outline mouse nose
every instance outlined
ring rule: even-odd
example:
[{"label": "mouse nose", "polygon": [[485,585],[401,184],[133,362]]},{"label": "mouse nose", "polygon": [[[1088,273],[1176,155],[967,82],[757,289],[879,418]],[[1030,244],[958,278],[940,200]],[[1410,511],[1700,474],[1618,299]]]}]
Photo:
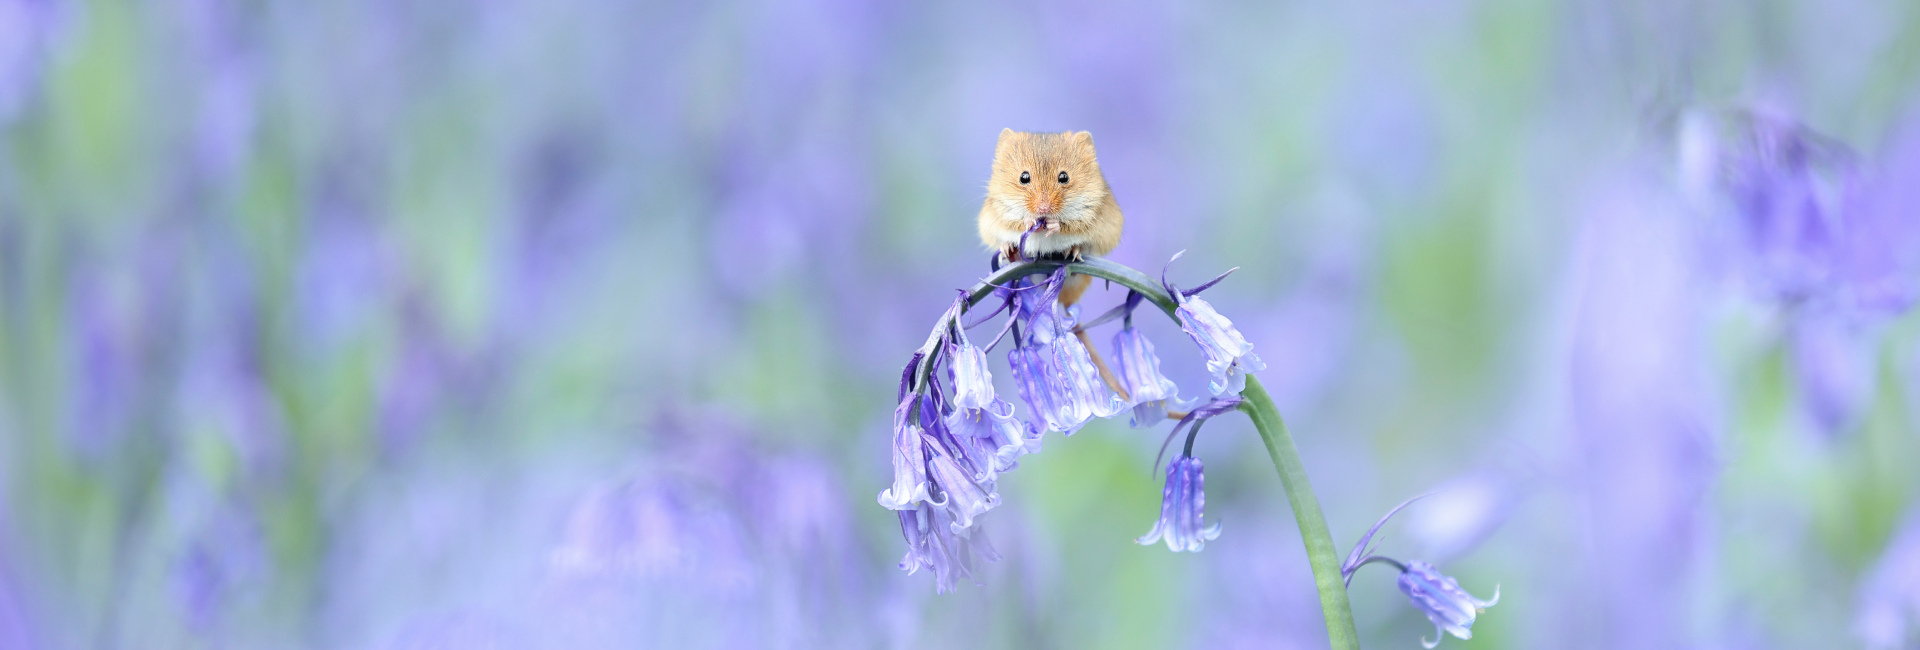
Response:
[{"label": "mouse nose", "polygon": [[1058,210],[1058,203],[1049,197],[1042,197],[1036,201],[1032,207],[1032,211],[1037,215],[1050,215]]}]

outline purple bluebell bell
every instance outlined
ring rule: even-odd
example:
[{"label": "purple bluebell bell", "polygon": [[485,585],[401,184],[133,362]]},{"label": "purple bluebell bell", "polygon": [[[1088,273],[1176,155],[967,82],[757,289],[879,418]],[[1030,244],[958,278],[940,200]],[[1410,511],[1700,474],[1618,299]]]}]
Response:
[{"label": "purple bluebell bell", "polygon": [[979,560],[997,561],[1000,557],[981,528],[976,527],[962,531],[954,531],[952,520],[943,509],[923,503],[915,508],[897,511],[909,549],[898,566],[911,575],[928,568],[934,572],[937,594],[954,591],[956,577],[972,578]]},{"label": "purple bluebell bell", "polygon": [[894,482],[891,488],[883,491],[878,495],[878,502],[883,506],[893,510],[911,509],[916,503],[932,501],[927,465],[924,431],[912,417],[915,404],[922,402],[920,395],[912,395],[897,407],[894,416],[892,462],[894,473]]},{"label": "purple bluebell bell", "polygon": [[997,400],[991,374],[984,351],[972,345],[965,336],[963,329],[956,328],[959,332],[956,337],[957,341],[948,345],[953,377],[953,406],[965,409],[983,409],[992,407]]},{"label": "purple bluebell bell", "polygon": [[1410,561],[1398,580],[1398,586],[1429,619],[1436,627],[1435,637],[1431,640],[1422,637],[1422,645],[1428,649],[1438,645],[1444,632],[1461,639],[1471,639],[1471,627],[1479,613],[1496,604],[1499,599],[1499,589],[1497,585],[1492,598],[1485,600],[1477,599],[1460,587],[1455,579],[1438,572],[1429,564],[1419,561]]},{"label": "purple bluebell bell", "polygon": [[1795,380],[1800,397],[1801,407],[1808,421],[1822,433],[1833,435],[1846,431],[1855,424],[1871,402],[1874,384],[1872,340],[1861,323],[1829,310],[1804,310],[1793,323],[1789,340]]},{"label": "purple bluebell bell", "polygon": [[1163,494],[1163,504],[1159,518],[1149,532],[1135,541],[1142,545],[1151,545],[1163,539],[1170,550],[1177,552],[1200,552],[1206,542],[1217,538],[1220,533],[1220,524],[1205,526],[1203,519],[1205,502],[1203,464],[1198,458],[1184,455],[1169,463]]},{"label": "purple bluebell bell", "polygon": [[649,476],[594,490],[573,506],[559,543],[549,554],[550,567],[555,578],[583,583],[660,581],[696,585],[722,593],[738,594],[750,588],[757,578],[749,547],[752,538],[732,511],[703,507],[703,502],[714,497],[698,481],[680,477]]},{"label": "purple bluebell bell", "polygon": [[1064,268],[1041,285],[1020,292],[1018,317],[1025,325],[1025,343],[1009,352],[1009,361],[1021,397],[1032,408],[1036,426],[1070,435],[1094,417],[1110,417],[1125,408],[1123,402],[1106,387],[1085,346],[1072,334],[1074,315],[1060,308],[1057,301],[1058,291],[1065,274]]},{"label": "purple bluebell bell", "polygon": [[929,451],[928,469],[938,494],[932,505],[943,508],[952,519],[953,532],[961,532],[974,525],[974,518],[999,505],[1000,497],[994,490],[992,466],[992,457],[978,458],[958,457],[939,441],[929,441],[925,448]]},{"label": "purple bluebell bell", "polygon": [[1186,408],[1177,397],[1177,386],[1160,372],[1159,363],[1152,344],[1142,333],[1129,324],[1114,335],[1113,340],[1116,374],[1121,384],[1127,391],[1133,408],[1131,424],[1134,428],[1151,427],[1166,419],[1169,405],[1179,408]]},{"label": "purple bluebell bell", "polygon": [[1020,456],[1041,451],[1041,433],[1022,420],[1014,416],[1012,405],[1002,400],[996,400],[993,406],[987,408],[957,409],[946,417],[946,425],[961,445],[969,447],[968,457],[992,459],[981,468],[988,473],[987,480],[992,480],[993,475],[1014,469]]},{"label": "purple bluebell bell", "polygon": [[[1179,302],[1177,312],[1182,328],[1202,349],[1207,358],[1207,367],[1213,378],[1208,386],[1215,395],[1227,394],[1236,395],[1245,388],[1245,374],[1264,370],[1266,366],[1252,351],[1254,346],[1239,333],[1230,320],[1220,314],[1205,300],[1196,295],[1223,279],[1224,274],[1194,289],[1183,292],[1167,281],[1163,270],[1162,282],[1169,294]],[[1180,257],[1184,250],[1169,260],[1168,265]]]},{"label": "purple bluebell bell", "polygon": [[1757,289],[1783,300],[1796,300],[1824,291],[1832,273],[1855,174],[1848,151],[1791,120],[1761,112],[1739,112],[1725,116],[1724,124],[1710,124],[1701,116],[1696,131],[1724,130],[1724,137],[1702,134],[1695,137],[1708,139],[1698,145],[1718,173],[1714,181],[1730,207],[1737,245],[1734,251]]},{"label": "purple bluebell bell", "polygon": [[1461,589],[1455,579],[1437,572],[1431,564],[1421,561],[1403,562],[1373,553],[1370,545],[1374,536],[1395,514],[1426,495],[1421,495],[1405,501],[1388,512],[1359,539],[1341,567],[1342,578],[1349,586],[1353,576],[1360,567],[1377,562],[1389,564],[1400,570],[1399,587],[1436,627],[1434,639],[1421,638],[1425,648],[1434,648],[1443,637],[1442,632],[1450,633],[1461,639],[1471,639],[1471,627],[1479,612],[1496,604],[1500,596],[1497,585],[1492,599],[1482,601]]},{"label": "purple bluebell bell", "polygon": [[1862,165],[1850,148],[1784,115],[1754,109],[1715,117],[1699,114],[1690,118],[1687,143],[1696,186],[1710,184],[1729,209],[1734,244],[1732,252],[1750,282],[1761,294],[1786,304],[1824,299],[1846,307],[1878,311],[1901,311],[1911,304],[1917,288],[1912,279],[1915,253],[1920,251],[1920,225],[1908,218],[1916,159],[1911,152],[1920,142],[1911,132],[1882,165]]}]

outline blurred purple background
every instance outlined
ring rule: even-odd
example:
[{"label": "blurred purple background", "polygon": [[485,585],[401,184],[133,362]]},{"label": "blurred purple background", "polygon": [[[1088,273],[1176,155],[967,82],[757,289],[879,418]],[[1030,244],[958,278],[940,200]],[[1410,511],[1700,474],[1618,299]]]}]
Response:
[{"label": "blurred purple background", "polygon": [[[998,130],[1089,130],[1128,224],[1114,259],[1153,274],[1178,250],[1182,285],[1243,268],[1206,296],[1255,344],[1341,546],[1406,497],[1434,490],[1381,532],[1381,552],[1432,561],[1475,593],[1503,592],[1461,648],[1920,648],[1920,324],[1909,310],[1920,282],[1920,12],[1914,2],[1485,2],[907,7],[878,2],[615,3],[563,1],[257,3],[0,0],[0,648],[1324,647],[1309,569],[1278,481],[1245,418],[1220,417],[1199,440],[1210,510],[1224,531],[1198,555],[1133,544],[1158,514],[1157,431],[1103,420],[1022,460],[990,517],[1001,560],[952,595],[894,568],[903,549],[896,518],[873,500],[889,484],[888,423],[900,368],[953,295],[988,271],[973,227]],[[1367,647],[1411,647],[1431,627],[1382,573],[1365,570],[1350,592]],[[1141,321],[1185,396],[1204,393],[1206,368],[1174,325]],[[1087,308],[1104,311],[1124,294],[1095,288]]]}]

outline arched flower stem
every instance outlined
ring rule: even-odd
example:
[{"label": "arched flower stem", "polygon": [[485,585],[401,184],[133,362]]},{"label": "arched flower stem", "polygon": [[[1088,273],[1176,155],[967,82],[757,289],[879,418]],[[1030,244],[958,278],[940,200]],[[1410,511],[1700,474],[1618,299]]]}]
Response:
[{"label": "arched flower stem", "polygon": [[[1359,646],[1341,570],[1341,558],[1335,546],[1295,444],[1268,393],[1255,376],[1248,375],[1238,409],[1248,414],[1261,436],[1283,484],[1310,561],[1332,648],[1339,650],[1357,650]],[[960,307],[948,315],[949,320],[935,330],[958,325],[967,308],[993,294],[997,287],[1010,286],[1015,280],[1030,275],[1051,273],[1064,265],[1069,272],[1101,278],[1134,290],[1178,322],[1178,302],[1153,278],[1126,266],[1099,257],[1078,262],[1052,260],[1024,261],[1005,266],[969,289]],[[938,337],[928,343],[914,372],[914,391],[926,391]]]}]

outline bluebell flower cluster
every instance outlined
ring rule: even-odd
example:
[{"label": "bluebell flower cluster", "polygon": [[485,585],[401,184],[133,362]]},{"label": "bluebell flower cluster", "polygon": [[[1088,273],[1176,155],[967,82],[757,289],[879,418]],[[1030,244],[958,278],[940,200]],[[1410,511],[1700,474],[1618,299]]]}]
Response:
[{"label": "bluebell flower cluster", "polygon": [[[892,422],[893,484],[877,496],[879,504],[896,512],[908,550],[899,567],[910,572],[933,571],[937,592],[951,591],[959,578],[973,579],[981,563],[999,558],[979,520],[1002,502],[995,485],[1000,474],[1015,469],[1020,456],[1040,451],[1042,435],[1049,430],[1071,435],[1093,419],[1131,413],[1134,427],[1148,427],[1171,418],[1181,418],[1173,434],[1190,424],[1188,450],[1169,465],[1161,518],[1140,544],[1164,540],[1173,551],[1198,551],[1219,533],[1219,526],[1204,526],[1203,462],[1191,455],[1191,438],[1205,419],[1234,408],[1246,373],[1264,368],[1232,323],[1194,295],[1219,279],[1180,295],[1177,316],[1205,354],[1216,377],[1214,393],[1231,393],[1191,412],[1181,413],[1196,402],[1179,399],[1177,386],[1163,374],[1153,345],[1132,323],[1132,313],[1145,299],[1136,291],[1111,312],[1082,324],[1077,307],[1063,307],[1057,299],[1068,272],[1062,267],[1048,275],[1033,274],[993,288],[999,307],[982,316],[971,316],[966,293],[954,301],[904,370]],[[1085,328],[1122,318],[1125,326],[1111,339],[1117,371],[1109,384],[1082,337]],[[1023,419],[996,390],[986,354],[1004,338],[1013,344],[1007,355],[1012,382],[1029,411]],[[1004,312],[1007,316],[997,335],[983,346],[976,345],[966,331]]]},{"label": "bluebell flower cluster", "polygon": [[1785,341],[1794,361],[1803,409],[1813,427],[1830,434],[1851,429],[1869,403],[1873,384],[1865,343],[1878,325],[1911,306],[1920,290],[1914,260],[1920,259],[1920,224],[1905,207],[1914,168],[1898,155],[1883,170],[1863,164],[1848,146],[1784,115],[1752,110],[1691,116],[1686,161],[1698,189],[1710,189],[1732,234],[1726,257],[1737,262],[1740,279],[1789,316]]}]

